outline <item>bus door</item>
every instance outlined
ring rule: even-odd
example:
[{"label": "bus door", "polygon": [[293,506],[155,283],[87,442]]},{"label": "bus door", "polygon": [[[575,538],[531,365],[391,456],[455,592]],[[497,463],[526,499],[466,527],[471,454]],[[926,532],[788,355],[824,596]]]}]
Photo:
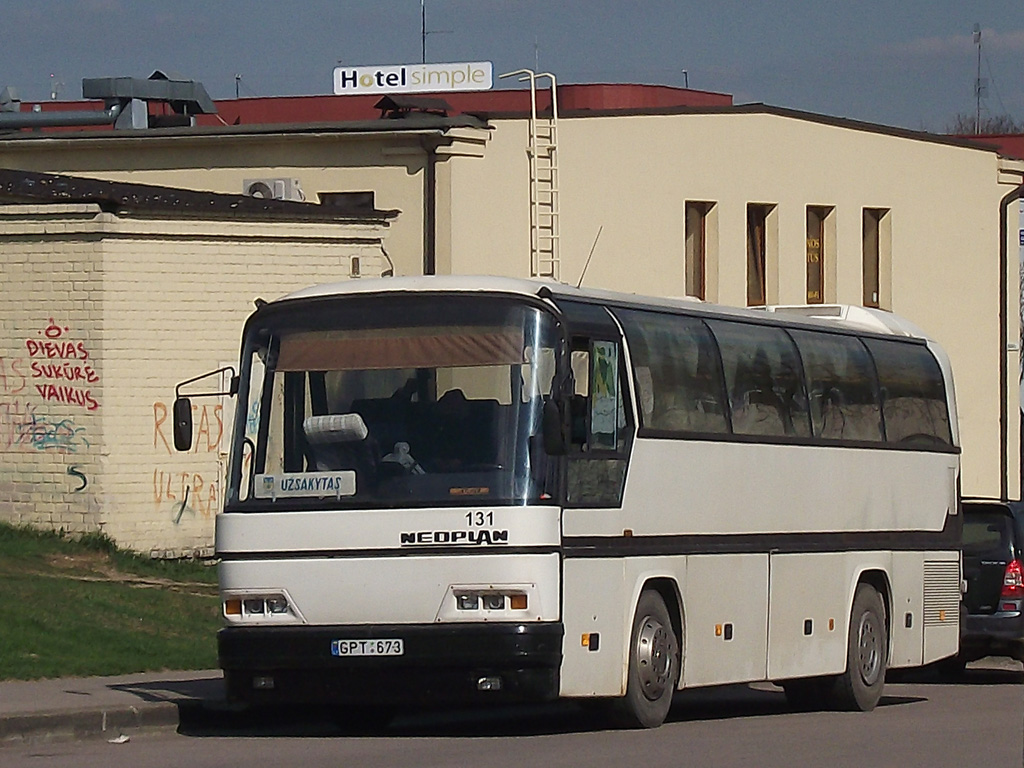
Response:
[{"label": "bus door", "polygon": [[621,696],[624,690],[622,652],[628,642],[628,622],[633,610],[631,588],[624,577],[622,500],[635,421],[630,402],[620,330],[603,307],[559,302],[566,321],[572,383],[562,404],[567,413],[567,448],[563,467],[563,532],[564,540],[563,591],[564,642],[561,693],[567,696]]}]

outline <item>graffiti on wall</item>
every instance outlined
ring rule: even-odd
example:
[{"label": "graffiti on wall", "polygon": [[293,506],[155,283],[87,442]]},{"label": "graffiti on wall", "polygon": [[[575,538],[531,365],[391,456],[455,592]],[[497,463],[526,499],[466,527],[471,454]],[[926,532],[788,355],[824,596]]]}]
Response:
[{"label": "graffiti on wall", "polygon": [[76,426],[75,421],[67,417],[57,420],[53,417],[42,415],[32,412],[21,419],[18,423],[18,434],[16,439],[18,444],[30,446],[37,451],[53,450],[63,453],[77,453],[80,448],[87,449],[90,445],[84,435],[85,427]]},{"label": "graffiti on wall", "polygon": [[[92,363],[92,356],[85,341],[72,338],[71,329],[49,317],[47,325],[23,337],[22,352],[16,356],[0,356],[0,452],[20,452],[74,454],[85,453],[90,447],[86,427],[76,422],[76,417],[97,410],[100,406],[96,388],[101,378]],[[65,468],[73,493],[81,493],[89,483],[80,463]]]},{"label": "graffiti on wall", "polygon": [[[186,514],[209,518],[216,514],[221,500],[221,472],[219,463],[208,470],[198,472],[158,466],[153,469],[153,502],[156,507],[163,510],[170,509],[173,522],[178,525]],[[193,423],[195,427],[191,454],[212,454],[218,458],[226,442],[223,405],[193,403]],[[174,455],[171,408],[163,401],[154,401],[153,406],[153,447],[159,454]]]},{"label": "graffiti on wall", "polygon": [[90,354],[84,342],[67,338],[70,328],[60,326],[50,317],[49,326],[37,332],[38,338],[25,338],[25,347],[30,359],[29,364],[33,386],[39,397],[44,401],[76,406],[92,412],[99,408],[99,403],[90,387],[99,383],[99,376],[89,362]]}]

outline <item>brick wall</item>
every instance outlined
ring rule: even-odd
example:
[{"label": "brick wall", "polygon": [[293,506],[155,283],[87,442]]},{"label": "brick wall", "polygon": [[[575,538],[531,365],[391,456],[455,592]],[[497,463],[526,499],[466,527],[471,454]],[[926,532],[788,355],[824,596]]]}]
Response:
[{"label": "brick wall", "polygon": [[102,247],[95,220],[98,209],[90,206],[51,206],[47,208],[21,206],[0,208],[0,263],[3,295],[0,304],[0,519],[80,533],[97,528],[99,505],[96,480],[102,463],[103,427],[101,411],[103,379],[99,329],[101,325],[101,284],[97,280]]},{"label": "brick wall", "polygon": [[0,329],[0,519],[74,531],[103,530],[122,545],[163,557],[212,554],[213,520],[223,501],[223,474],[230,437],[233,402],[228,398],[194,399],[195,438],[192,451],[182,455],[174,451],[170,414],[176,382],[237,361],[241,327],[256,297],[271,299],[306,285],[349,277],[352,255],[359,255],[361,275],[379,274],[384,267],[379,246],[383,232],[361,225],[272,223],[118,218],[89,206],[0,207],[0,264],[3,274]]}]

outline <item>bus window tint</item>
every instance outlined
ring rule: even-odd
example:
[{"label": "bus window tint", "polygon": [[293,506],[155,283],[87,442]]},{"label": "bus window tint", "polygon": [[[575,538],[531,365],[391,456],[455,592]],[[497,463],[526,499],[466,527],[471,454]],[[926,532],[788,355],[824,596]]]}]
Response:
[{"label": "bus window tint", "polygon": [[728,321],[708,320],[720,347],[731,411],[733,433],[745,435],[809,437],[811,433],[807,402],[796,349],[788,335],[782,329]]},{"label": "bus window tint", "polygon": [[876,364],[882,392],[882,403],[887,442],[928,447],[938,444],[951,445],[952,439],[944,385],[938,364],[926,346],[884,340],[866,339],[866,343]]},{"label": "bus window tint", "polygon": [[696,318],[619,310],[616,314],[623,324],[631,350],[643,426],[655,430],[707,433],[728,433],[720,362],[713,338],[703,322]]},{"label": "bus window tint", "polygon": [[797,345],[804,364],[814,433],[818,438],[852,441],[880,442],[883,438],[881,412],[875,375],[867,351],[858,339],[841,335],[792,330],[791,334]]}]

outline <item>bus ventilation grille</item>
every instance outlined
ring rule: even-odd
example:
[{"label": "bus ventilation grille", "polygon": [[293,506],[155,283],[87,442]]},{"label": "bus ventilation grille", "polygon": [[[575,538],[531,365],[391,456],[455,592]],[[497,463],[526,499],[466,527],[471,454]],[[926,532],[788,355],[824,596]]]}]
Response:
[{"label": "bus ventilation grille", "polygon": [[959,621],[960,589],[960,574],[959,563],[955,561],[925,561],[924,566],[924,626],[948,625]]}]

